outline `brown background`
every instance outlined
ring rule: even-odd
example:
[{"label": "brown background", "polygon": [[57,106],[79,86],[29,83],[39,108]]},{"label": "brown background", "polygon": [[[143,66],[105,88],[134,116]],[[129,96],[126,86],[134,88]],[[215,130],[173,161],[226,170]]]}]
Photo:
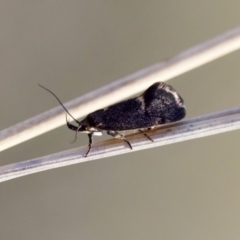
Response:
[{"label": "brown background", "polygon": [[[4,240],[18,240],[39,239],[64,240],[85,239],[90,240],[171,239],[240,239],[240,139],[238,131],[223,134],[148,150],[52,170],[5,182],[0,184],[0,238]],[[36,85],[40,83],[53,90],[64,102],[95,89],[142,68],[173,56],[186,49],[234,27],[240,24],[239,1],[229,0],[192,1],[188,0],[172,1],[140,0],[121,1],[57,0],[39,1],[2,1],[0,3],[0,108],[1,114],[0,129],[3,129],[57,106],[56,101]],[[188,118],[232,107],[239,105],[240,73],[240,53],[236,52],[218,60],[175,78],[169,81],[184,98],[188,112]],[[77,144],[69,145],[75,135],[64,126],[55,130],[0,153],[1,165],[42,156],[86,144],[88,138],[84,135],[79,135]],[[94,141],[102,141],[96,137]]]}]

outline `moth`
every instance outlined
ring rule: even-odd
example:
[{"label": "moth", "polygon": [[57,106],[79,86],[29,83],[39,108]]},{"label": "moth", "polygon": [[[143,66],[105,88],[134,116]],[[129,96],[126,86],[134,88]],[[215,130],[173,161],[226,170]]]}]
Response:
[{"label": "moth", "polygon": [[117,103],[102,109],[100,109],[89,114],[81,121],[76,120],[69,112],[54,93],[41,85],[38,85],[52,94],[58,101],[64,109],[74,120],[78,124],[76,126],[67,121],[68,128],[76,132],[86,133],[88,135],[89,141],[88,149],[85,155],[86,158],[92,147],[92,141],[93,135],[102,135],[102,131],[105,131],[114,138],[121,139],[126,142],[128,146],[132,149],[131,143],[118,131],[131,130],[137,130],[146,136],[149,140],[153,141],[146,133],[145,131],[167,123],[170,123],[178,121],[184,118],[186,114],[186,109],[182,98],[171,85],[161,82],[157,82],[153,84],[144,92],[139,96]]}]

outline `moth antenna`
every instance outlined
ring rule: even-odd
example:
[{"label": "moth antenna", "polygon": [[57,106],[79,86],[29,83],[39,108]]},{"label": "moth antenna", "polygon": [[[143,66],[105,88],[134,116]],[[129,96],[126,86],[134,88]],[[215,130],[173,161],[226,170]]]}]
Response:
[{"label": "moth antenna", "polygon": [[58,97],[55,95],[57,94],[55,94],[50,90],[39,84],[38,84],[40,87],[44,89],[50,93],[56,98],[59,103],[70,117],[72,117],[73,120],[80,125],[80,122],[73,117],[62,103]]}]

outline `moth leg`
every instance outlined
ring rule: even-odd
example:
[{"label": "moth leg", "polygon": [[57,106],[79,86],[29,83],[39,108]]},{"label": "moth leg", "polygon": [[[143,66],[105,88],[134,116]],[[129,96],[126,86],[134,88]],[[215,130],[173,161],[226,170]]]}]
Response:
[{"label": "moth leg", "polygon": [[147,133],[139,129],[138,131],[141,133],[151,141],[154,142],[152,138],[146,134]]},{"label": "moth leg", "polygon": [[132,147],[129,141],[121,134],[116,131],[109,130],[108,132],[107,130],[107,134],[108,134],[117,139],[121,139],[127,143],[131,150],[132,148]]},{"label": "moth leg", "polygon": [[87,152],[84,156],[84,157],[88,157],[87,156],[91,149],[92,145],[92,139],[93,133],[89,133],[88,135],[89,139],[89,143],[88,147],[89,147]]}]

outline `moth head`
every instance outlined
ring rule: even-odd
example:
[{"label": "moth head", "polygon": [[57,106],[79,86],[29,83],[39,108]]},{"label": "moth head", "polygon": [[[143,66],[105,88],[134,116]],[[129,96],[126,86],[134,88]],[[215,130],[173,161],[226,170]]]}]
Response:
[{"label": "moth head", "polygon": [[76,132],[76,133],[78,132],[90,134],[98,136],[101,136],[102,134],[102,132],[95,128],[90,126],[89,125],[87,121],[87,118],[84,119],[81,121],[76,123],[80,124],[78,125],[80,126],[76,126],[72,124],[67,120],[66,120],[68,128]]},{"label": "moth head", "polygon": [[70,123],[71,122],[67,120],[67,115],[66,118],[66,123],[69,129],[72,130],[76,132],[80,132],[87,133],[87,126],[85,125],[79,123],[81,122],[75,122],[79,125],[77,126],[76,126]]}]

